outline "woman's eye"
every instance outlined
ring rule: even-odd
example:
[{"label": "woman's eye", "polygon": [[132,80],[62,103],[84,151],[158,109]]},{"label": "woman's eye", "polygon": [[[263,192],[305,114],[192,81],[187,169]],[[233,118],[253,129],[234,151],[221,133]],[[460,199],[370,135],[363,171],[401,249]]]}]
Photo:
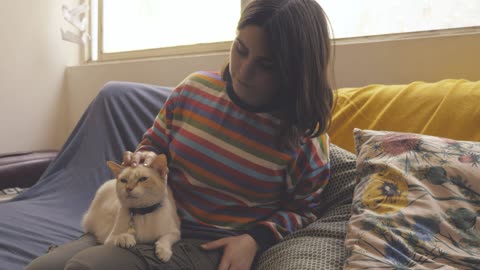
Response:
[{"label": "woman's eye", "polygon": [[244,50],[237,44],[235,47],[236,50],[238,54],[242,56],[245,56],[249,53],[245,50]]},{"label": "woman's eye", "polygon": [[147,180],[147,177],[142,177],[137,180],[140,182],[142,182]]}]

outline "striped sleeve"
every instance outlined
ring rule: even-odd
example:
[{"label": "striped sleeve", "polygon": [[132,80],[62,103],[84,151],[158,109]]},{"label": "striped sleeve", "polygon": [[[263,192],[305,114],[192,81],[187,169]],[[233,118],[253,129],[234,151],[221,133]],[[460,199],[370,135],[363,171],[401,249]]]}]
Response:
[{"label": "striped sleeve", "polygon": [[328,135],[324,134],[317,139],[313,139],[303,145],[300,148],[296,159],[290,168],[287,183],[287,191],[282,204],[282,209],[273,214],[269,219],[260,222],[248,232],[258,243],[262,249],[266,249],[280,240],[286,235],[304,227],[316,220],[317,216],[316,210],[320,205],[320,197],[329,180],[330,174],[330,168],[328,143]]},{"label": "striped sleeve", "polygon": [[179,96],[179,93],[181,89],[183,84],[179,85],[181,86],[176,87],[167,99],[157,115],[152,125],[144,134],[141,141],[137,147],[136,151],[151,151],[157,154],[166,154],[170,161],[169,151],[168,150],[171,139],[171,133],[174,110],[175,110],[175,105]]}]

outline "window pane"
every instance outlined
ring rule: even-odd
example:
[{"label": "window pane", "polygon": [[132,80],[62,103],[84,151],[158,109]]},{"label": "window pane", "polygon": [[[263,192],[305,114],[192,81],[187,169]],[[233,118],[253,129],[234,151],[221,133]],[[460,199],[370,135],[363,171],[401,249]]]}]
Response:
[{"label": "window pane", "polygon": [[331,22],[335,38],[340,38],[411,32],[476,26],[480,26],[480,0],[317,0],[324,9]]},{"label": "window pane", "polygon": [[103,52],[106,53],[186,45],[234,40],[236,25],[240,16],[241,0],[114,0],[103,0]]},{"label": "window pane", "polygon": [[[249,0],[103,0],[103,20],[102,24],[103,44],[103,53],[108,53],[206,43],[226,41],[233,40],[242,2],[246,3]],[[340,38],[423,31],[465,27],[480,26],[480,0],[317,0],[324,8],[331,22],[335,38]],[[97,39],[93,34],[93,44]],[[91,0],[93,5],[97,0]]]}]

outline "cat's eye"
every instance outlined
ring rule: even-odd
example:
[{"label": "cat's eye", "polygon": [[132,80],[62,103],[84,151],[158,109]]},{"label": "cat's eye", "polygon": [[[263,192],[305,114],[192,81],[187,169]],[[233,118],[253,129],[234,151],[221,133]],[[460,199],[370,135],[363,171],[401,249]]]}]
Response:
[{"label": "cat's eye", "polygon": [[121,181],[119,182],[123,183],[127,183],[128,182],[127,179],[123,178],[119,180]]},{"label": "cat's eye", "polygon": [[142,177],[138,179],[138,182],[142,182],[147,180],[147,177]]}]

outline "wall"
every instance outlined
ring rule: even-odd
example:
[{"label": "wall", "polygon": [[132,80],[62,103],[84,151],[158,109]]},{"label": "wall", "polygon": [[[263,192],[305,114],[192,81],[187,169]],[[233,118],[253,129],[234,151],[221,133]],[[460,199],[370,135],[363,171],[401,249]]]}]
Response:
[{"label": "wall", "polygon": [[402,84],[414,81],[421,81],[432,82],[447,78],[461,78],[475,81],[480,79],[480,29],[475,33],[470,33],[431,37],[407,38],[400,40],[388,40],[346,44],[337,45],[336,54],[335,72],[338,87],[354,87],[377,83],[384,84]]},{"label": "wall", "polygon": [[[335,53],[335,86],[340,87],[353,87],[376,83],[391,84],[401,84],[419,80],[432,82],[446,78],[463,78],[473,80],[480,80],[480,33],[475,33],[433,37],[407,38],[399,40],[367,41],[351,43],[337,42]],[[202,56],[152,59],[134,61],[103,63],[69,67],[67,71],[69,112],[67,121],[69,131],[73,128],[88,104],[95,96],[104,83],[110,80],[119,80],[141,82],[160,85],[174,86],[190,73],[197,70],[218,70],[224,63],[227,58],[227,52]]]},{"label": "wall", "polygon": [[65,85],[64,74],[66,65],[74,65],[78,63],[78,47],[61,40],[60,29],[64,24],[60,6],[66,1],[54,0],[16,0],[14,1],[2,1],[2,6],[0,10],[0,35],[3,39],[0,43],[0,124],[2,128],[0,135],[0,153],[44,149],[57,149],[62,145],[69,130],[66,124],[66,112],[64,91]]}]

